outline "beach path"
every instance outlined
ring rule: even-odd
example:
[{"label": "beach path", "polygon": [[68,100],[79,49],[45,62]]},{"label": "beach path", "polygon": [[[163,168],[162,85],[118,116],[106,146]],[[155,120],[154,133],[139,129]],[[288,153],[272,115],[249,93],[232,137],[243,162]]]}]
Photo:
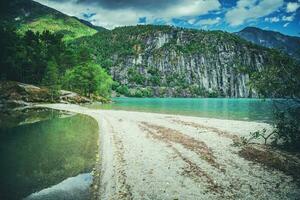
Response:
[{"label": "beach path", "polygon": [[100,151],[101,167],[99,193],[99,199],[212,199],[297,199],[300,195],[299,186],[294,182],[292,177],[280,171],[246,159],[240,153],[242,147],[233,144],[240,141],[240,136],[248,136],[250,132],[264,128],[271,129],[270,125],[264,123],[215,119],[173,115],[125,111],[103,110],[90,109],[76,105],[50,104],[41,106],[84,114],[91,116],[99,123],[100,135]]}]

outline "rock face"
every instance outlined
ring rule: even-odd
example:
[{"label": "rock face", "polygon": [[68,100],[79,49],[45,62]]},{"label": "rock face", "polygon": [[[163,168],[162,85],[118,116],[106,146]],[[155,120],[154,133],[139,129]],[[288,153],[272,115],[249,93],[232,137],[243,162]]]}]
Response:
[{"label": "rock face", "polygon": [[11,81],[2,81],[0,84],[0,109],[11,108],[22,106],[26,106],[30,105],[34,103],[52,103],[56,102],[65,103],[87,103],[91,102],[90,100],[77,94],[73,92],[67,91],[60,91],[60,96],[53,98],[51,92],[46,88],[38,87],[33,85],[20,83]]},{"label": "rock face", "polygon": [[252,44],[244,40],[233,34],[219,31],[205,31],[181,29],[164,26],[136,26],[134,27],[124,27],[115,29],[109,33],[98,33],[90,38],[86,38],[84,42],[94,48],[95,58],[101,58],[110,59],[112,63],[109,70],[114,79],[122,85],[137,89],[142,88],[148,88],[156,96],[208,96],[239,97],[255,97],[258,95],[248,86],[249,78],[249,72],[259,70],[272,62],[269,49]]},{"label": "rock face", "polygon": [[264,46],[270,48],[276,48],[281,50],[293,57],[299,60],[300,60],[300,39],[299,37],[295,37],[284,35],[278,32],[272,31],[263,30],[255,27],[247,27],[242,30],[238,32],[234,33],[237,35],[247,40],[256,44]]}]

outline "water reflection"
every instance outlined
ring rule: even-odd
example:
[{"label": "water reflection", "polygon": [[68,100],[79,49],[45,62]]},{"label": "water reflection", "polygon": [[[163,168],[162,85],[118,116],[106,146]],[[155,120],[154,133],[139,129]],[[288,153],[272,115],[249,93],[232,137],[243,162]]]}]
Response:
[{"label": "water reflection", "polygon": [[26,123],[20,126],[20,122],[27,122],[32,121],[22,114],[6,118],[1,118],[4,123],[0,127],[0,156],[1,160],[0,171],[0,199],[10,199],[8,200],[20,199],[43,189],[59,183],[65,179],[83,173],[90,172],[94,165],[98,134],[98,124],[92,119],[82,115],[66,115],[54,110],[44,110],[43,112],[28,114],[28,117],[34,118],[35,123]]}]

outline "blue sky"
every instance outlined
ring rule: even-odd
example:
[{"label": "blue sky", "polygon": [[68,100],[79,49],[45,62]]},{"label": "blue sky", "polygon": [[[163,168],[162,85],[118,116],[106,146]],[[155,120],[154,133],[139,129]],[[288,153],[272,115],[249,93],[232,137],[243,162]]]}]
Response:
[{"label": "blue sky", "polygon": [[41,3],[54,8],[64,13],[84,19],[91,22],[95,25],[102,26],[109,29],[119,26],[142,24],[163,24],[189,28],[212,30],[224,30],[230,32],[238,31],[247,26],[253,26],[268,30],[278,31],[287,35],[300,36],[300,0],[126,0],[35,0]]}]

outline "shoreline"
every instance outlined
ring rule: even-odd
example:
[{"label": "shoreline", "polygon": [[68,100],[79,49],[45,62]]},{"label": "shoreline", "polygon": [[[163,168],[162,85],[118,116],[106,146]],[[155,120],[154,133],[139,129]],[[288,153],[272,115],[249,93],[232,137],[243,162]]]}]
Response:
[{"label": "shoreline", "polygon": [[112,100],[116,102],[111,104],[101,104],[93,103],[90,105],[86,105],[86,107],[94,109],[111,110],[117,110],[145,112],[157,113],[175,115],[191,116],[203,118],[209,118],[233,120],[244,121],[250,121],[270,123],[274,122],[273,118],[271,101],[259,99],[244,99],[222,98],[149,98],[113,98]]},{"label": "shoreline", "polygon": [[[227,129],[229,131],[233,131],[236,135],[243,136],[249,136],[250,131],[246,134],[242,134],[238,131],[241,131],[240,129],[237,131],[231,130],[232,128],[228,126],[222,126],[222,124],[232,125],[232,124],[236,125],[239,123],[245,123],[249,125],[248,129],[254,131],[265,128],[270,131],[272,128],[271,124],[266,122],[262,122],[250,120],[244,120],[228,119],[209,117],[201,117],[189,115],[176,114],[157,112],[133,111],[128,110],[106,109],[94,109],[84,105],[72,104],[63,104],[60,103],[56,104],[37,104],[32,107],[44,107],[49,108],[81,114],[87,115],[91,117],[96,120],[100,129],[101,129],[101,121],[97,115],[102,114],[113,112],[117,113],[142,115],[164,117],[172,117],[195,121],[199,121],[207,124],[215,128]],[[99,132],[100,135],[100,130]]]},{"label": "shoreline", "polygon": [[[92,189],[95,199],[139,199],[143,198],[176,199],[255,199],[259,198],[278,199],[296,197],[300,195],[300,189],[290,171],[286,171],[282,168],[277,169],[262,160],[250,157],[249,153],[257,153],[270,156],[270,151],[259,144],[243,147],[234,145],[239,138],[249,136],[250,132],[264,128],[271,129],[271,125],[264,123],[188,116],[115,110],[98,110],[70,104],[43,104],[38,106],[84,114],[92,117],[98,122],[99,130],[99,158],[95,168],[99,171],[98,178],[99,184],[94,184]],[[285,159],[277,161],[284,163]]]}]

